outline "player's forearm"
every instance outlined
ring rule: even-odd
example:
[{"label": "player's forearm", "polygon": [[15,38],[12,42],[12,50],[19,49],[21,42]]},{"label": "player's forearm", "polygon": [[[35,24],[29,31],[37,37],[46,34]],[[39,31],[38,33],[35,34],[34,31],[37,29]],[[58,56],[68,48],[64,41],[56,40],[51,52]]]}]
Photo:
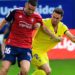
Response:
[{"label": "player's forearm", "polygon": [[70,40],[75,43],[75,35],[74,37],[73,35],[69,37]]},{"label": "player's forearm", "polygon": [[40,23],[36,23],[36,25],[35,23],[33,27],[35,30],[33,32],[33,36],[32,34],[33,37],[33,41],[37,33],[39,28],[40,28],[41,24]]},{"label": "player's forearm", "polygon": [[75,43],[75,36],[69,31],[68,31],[65,33],[68,38],[73,42]]},{"label": "player's forearm", "polygon": [[71,41],[75,43],[75,36],[72,36]]},{"label": "player's forearm", "polygon": [[49,29],[44,26],[43,27],[43,31],[51,37],[53,38],[57,38],[56,35],[53,34]]},{"label": "player's forearm", "polygon": [[4,18],[0,23],[0,29],[2,29],[2,28],[7,22]]},{"label": "player's forearm", "polygon": [[44,32],[47,34],[56,41],[60,42],[61,41],[64,39],[62,37],[58,37],[49,30],[48,28],[44,27],[43,28]]}]

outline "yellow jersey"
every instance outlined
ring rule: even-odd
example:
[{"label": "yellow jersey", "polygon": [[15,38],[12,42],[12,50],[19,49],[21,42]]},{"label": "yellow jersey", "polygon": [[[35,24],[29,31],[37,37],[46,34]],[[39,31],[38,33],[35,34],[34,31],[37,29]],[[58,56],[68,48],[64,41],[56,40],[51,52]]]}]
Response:
[{"label": "yellow jersey", "polygon": [[[43,28],[40,27],[36,35],[32,44],[33,48],[32,49],[33,51],[42,52],[48,52],[48,50],[49,50],[56,46],[59,42],[56,42],[52,39],[54,38],[52,38],[41,29]],[[47,19],[43,19],[43,22],[47,27],[50,31],[53,31],[51,32],[57,36],[63,36],[64,34],[68,29],[66,25],[65,25],[61,22],[58,23],[58,26],[57,33],[54,32],[54,29],[51,22],[51,18],[45,18]]]}]

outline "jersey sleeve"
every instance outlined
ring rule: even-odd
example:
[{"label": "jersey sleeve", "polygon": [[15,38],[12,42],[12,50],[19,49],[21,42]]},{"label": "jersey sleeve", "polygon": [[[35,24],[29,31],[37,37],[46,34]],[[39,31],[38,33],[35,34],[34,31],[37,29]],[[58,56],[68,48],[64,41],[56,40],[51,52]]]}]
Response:
[{"label": "jersey sleeve", "polygon": [[41,15],[37,15],[37,23],[41,23],[39,24],[43,25],[42,16]]},{"label": "jersey sleeve", "polygon": [[13,20],[14,18],[14,17],[16,10],[13,10],[12,12],[11,10],[5,18],[6,21],[9,22]]}]

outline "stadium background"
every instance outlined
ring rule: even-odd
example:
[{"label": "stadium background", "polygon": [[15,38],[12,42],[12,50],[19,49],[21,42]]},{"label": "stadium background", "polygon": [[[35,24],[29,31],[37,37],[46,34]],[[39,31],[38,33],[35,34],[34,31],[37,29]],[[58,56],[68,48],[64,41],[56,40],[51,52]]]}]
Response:
[{"label": "stadium background", "polygon": [[[75,59],[74,61],[75,57],[75,44],[73,43],[64,36],[64,40],[55,47],[52,51],[48,52],[49,58],[50,58],[50,62],[53,72],[52,70],[52,75],[71,75],[75,74],[74,70],[75,68]],[[63,9],[65,13],[62,21],[67,25],[72,33],[75,34],[75,20],[74,22],[75,18],[75,0],[38,0],[38,5],[36,11],[38,11],[42,16],[44,18],[50,17],[54,9],[54,8],[59,7],[59,8],[63,8]],[[22,6],[23,8],[26,0],[0,0],[0,22],[8,13],[8,12],[14,8],[20,7],[21,8]],[[16,65],[12,67],[8,75],[16,75],[16,72],[18,72],[19,68],[15,67],[18,65]],[[0,32],[3,32],[4,31],[6,27],[4,27]],[[30,70],[30,75],[31,75],[31,73],[34,69],[34,68]],[[32,65],[31,66],[32,68]]]}]

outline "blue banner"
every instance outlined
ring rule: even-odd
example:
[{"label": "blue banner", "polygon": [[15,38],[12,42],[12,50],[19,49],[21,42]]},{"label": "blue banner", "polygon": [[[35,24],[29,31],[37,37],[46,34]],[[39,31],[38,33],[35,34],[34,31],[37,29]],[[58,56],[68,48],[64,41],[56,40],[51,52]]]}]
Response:
[{"label": "blue banner", "polygon": [[[71,28],[75,28],[75,23],[74,21],[75,15],[74,16],[75,12],[74,14],[75,10],[74,6],[75,8],[75,4],[74,0],[38,0],[38,5],[36,11],[37,11],[41,14],[43,18],[51,17],[52,11],[53,13],[54,8],[59,7],[59,8],[63,8],[64,12],[64,16],[62,21],[71,29]],[[0,0],[0,20],[6,16],[10,10],[14,9],[12,8],[24,7],[26,0],[1,0],[3,1]]]}]

